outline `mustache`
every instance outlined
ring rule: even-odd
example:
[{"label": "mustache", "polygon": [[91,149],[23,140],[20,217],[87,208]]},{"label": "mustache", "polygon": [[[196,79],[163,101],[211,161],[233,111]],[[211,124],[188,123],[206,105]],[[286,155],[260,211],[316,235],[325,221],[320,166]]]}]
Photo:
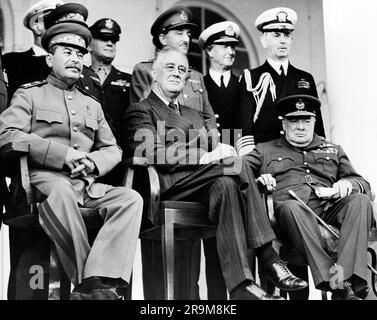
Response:
[{"label": "mustache", "polygon": [[82,68],[81,64],[77,62],[71,62],[66,64],[66,68],[76,68],[77,70],[81,70]]}]

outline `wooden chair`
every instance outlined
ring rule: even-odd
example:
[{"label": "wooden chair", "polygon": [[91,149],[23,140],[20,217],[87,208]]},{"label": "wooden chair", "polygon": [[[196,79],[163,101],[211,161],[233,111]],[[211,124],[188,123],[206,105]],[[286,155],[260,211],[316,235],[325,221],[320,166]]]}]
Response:
[{"label": "wooden chair", "polygon": [[[201,239],[215,236],[216,232],[216,228],[207,217],[208,208],[200,202],[174,201],[161,201],[160,194],[160,187],[158,175],[155,167],[149,164],[146,158],[136,158],[127,159],[126,163],[128,168],[125,177],[124,185],[136,190],[143,196],[145,204],[144,213],[144,217],[150,217],[159,211],[159,220],[157,224],[148,227],[140,232],[140,239],[157,239],[162,241],[162,256],[165,286],[165,298],[168,300],[174,300],[174,263],[175,259],[174,250],[174,242],[178,239]],[[144,185],[143,181],[147,181]]]},{"label": "wooden chair", "polygon": [[[8,289],[14,299],[46,299],[50,300],[69,299],[69,295],[71,288],[71,284],[63,269],[60,264],[54,243],[45,234],[38,221],[37,204],[34,198],[33,190],[30,184],[27,155],[29,151],[28,145],[24,144],[16,144],[10,143],[0,149],[0,156],[1,172],[0,177],[3,188],[2,195],[5,206],[5,213],[2,222],[10,227],[10,233],[17,234],[19,239],[26,238],[28,242],[34,242],[23,253],[27,258],[23,259],[20,257],[18,265],[14,266],[17,270],[11,270],[14,274],[15,278],[8,284],[12,287]],[[103,221],[96,210],[81,208],[80,211],[83,216],[89,235],[95,236],[96,232],[102,227]],[[40,290],[34,289],[30,290],[30,279],[33,275],[29,269],[31,263],[37,263],[44,271],[46,282],[49,286]],[[5,182],[6,177],[10,178],[12,186],[18,187],[16,199],[15,193],[10,191]],[[45,249],[47,257],[47,261],[41,260],[40,257]],[[11,247],[11,257],[12,255],[12,245]]]}]

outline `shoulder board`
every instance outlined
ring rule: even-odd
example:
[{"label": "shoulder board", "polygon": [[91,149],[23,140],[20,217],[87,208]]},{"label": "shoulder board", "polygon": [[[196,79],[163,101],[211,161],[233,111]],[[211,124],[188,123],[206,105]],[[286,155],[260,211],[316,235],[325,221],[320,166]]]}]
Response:
[{"label": "shoulder board", "polygon": [[43,85],[47,83],[47,80],[43,80],[41,81],[36,81],[29,83],[24,84],[19,87],[25,89],[37,86],[39,86]]},{"label": "shoulder board", "polygon": [[77,86],[76,87],[79,91],[85,95],[90,97],[93,98],[93,99],[101,104],[101,103],[96,97],[86,90]]}]

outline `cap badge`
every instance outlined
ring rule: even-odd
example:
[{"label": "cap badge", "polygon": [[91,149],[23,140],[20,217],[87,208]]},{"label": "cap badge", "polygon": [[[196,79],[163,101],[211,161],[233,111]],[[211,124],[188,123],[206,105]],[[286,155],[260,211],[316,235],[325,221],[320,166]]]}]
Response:
[{"label": "cap badge", "polygon": [[55,21],[55,23],[61,22],[64,21],[80,21],[85,22],[85,20],[84,16],[79,13],[69,13],[67,14]]},{"label": "cap badge", "polygon": [[188,18],[185,12],[183,11],[181,11],[180,18],[185,21],[188,21]]},{"label": "cap badge", "polygon": [[105,27],[109,29],[113,29],[113,25],[114,25],[112,20],[108,19],[105,21]]},{"label": "cap badge", "polygon": [[305,104],[300,98],[299,100],[296,104],[296,108],[299,110],[303,110],[305,108]]},{"label": "cap badge", "polygon": [[280,12],[278,12],[276,16],[279,23],[280,22],[286,22],[287,20],[288,14],[286,12],[282,11]]},{"label": "cap badge", "polygon": [[299,82],[298,80],[298,88],[301,89],[310,89],[310,83],[307,81],[303,79],[302,78]]},{"label": "cap badge", "polygon": [[235,34],[235,33],[234,29],[232,25],[229,25],[225,30],[225,35],[230,36],[234,36]]}]

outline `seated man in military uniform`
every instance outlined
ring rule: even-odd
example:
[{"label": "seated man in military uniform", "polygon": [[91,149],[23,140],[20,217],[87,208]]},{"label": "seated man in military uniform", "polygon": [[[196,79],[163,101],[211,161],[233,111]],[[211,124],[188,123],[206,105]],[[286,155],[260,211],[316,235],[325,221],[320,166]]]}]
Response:
[{"label": "seated man in military uniform", "polygon": [[[310,266],[316,288],[333,292],[332,299],[359,300],[365,298],[368,292],[367,285],[367,256],[368,234],[372,225],[373,215],[371,202],[369,197],[370,191],[369,183],[355,171],[342,147],[328,141],[314,133],[316,117],[320,110],[320,102],[317,98],[299,93],[282,99],[277,103],[278,112],[283,118],[284,137],[260,144],[247,156],[256,176],[261,175],[260,181],[275,189],[273,193],[277,231],[283,243],[281,254],[282,259],[304,263]],[[289,190],[297,194],[299,198],[328,224],[339,229],[339,240],[336,246],[337,259],[333,260],[331,246],[327,245],[321,235],[320,228],[315,216],[298,201],[290,197]],[[325,199],[321,194],[323,190],[331,192]],[[292,248],[295,253],[292,257]]]},{"label": "seated man in military uniform", "polygon": [[[48,53],[46,58],[47,64],[52,70],[47,80],[24,85],[15,92],[11,106],[0,115],[0,146],[10,142],[29,144],[30,182],[35,189],[38,206],[38,216],[41,226],[54,243],[61,263],[70,280],[75,286],[70,299],[119,299],[130,280],[141,220],[143,201],[138,193],[125,187],[114,187],[96,182],[97,177],[103,176],[121,161],[122,154],[106,121],[100,104],[83,90],[79,90],[76,85],[83,67],[83,57],[91,40],[90,31],[81,24],[69,22],[61,22],[48,29],[42,38],[42,45]],[[92,246],[90,246],[83,218],[80,213],[79,206],[97,209],[104,222]]]}]

